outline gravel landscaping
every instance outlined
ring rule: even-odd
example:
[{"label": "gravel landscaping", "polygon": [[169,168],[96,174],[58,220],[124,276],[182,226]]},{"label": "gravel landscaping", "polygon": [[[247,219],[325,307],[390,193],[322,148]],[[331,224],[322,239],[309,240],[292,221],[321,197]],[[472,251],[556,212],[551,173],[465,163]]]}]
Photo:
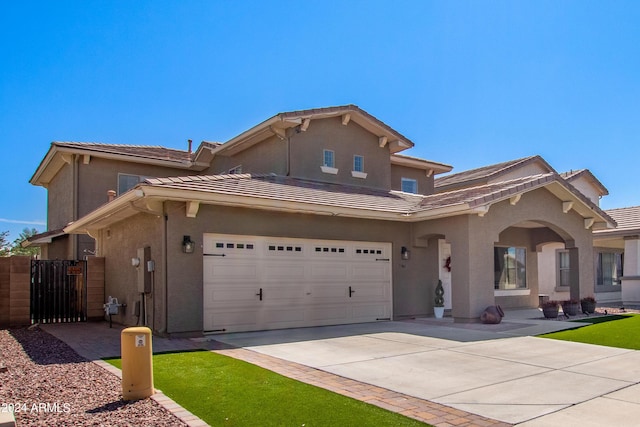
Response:
[{"label": "gravel landscaping", "polygon": [[0,330],[0,411],[13,409],[18,427],[51,425],[62,426],[184,426],[187,425],[150,398],[129,403],[122,400],[120,379],[97,365],[80,356],[64,343],[36,327],[31,329],[24,328]]}]

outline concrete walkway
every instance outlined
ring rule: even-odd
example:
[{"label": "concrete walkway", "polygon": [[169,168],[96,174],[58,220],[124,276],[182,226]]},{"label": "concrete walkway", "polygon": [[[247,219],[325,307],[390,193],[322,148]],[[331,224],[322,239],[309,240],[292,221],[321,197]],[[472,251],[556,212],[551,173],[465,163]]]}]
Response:
[{"label": "concrete walkway", "polygon": [[[289,376],[440,426],[475,426],[516,424],[524,426],[571,425],[636,425],[640,415],[640,352],[628,350],[536,338],[531,335],[574,327],[570,322],[541,320],[538,310],[509,312],[501,325],[456,325],[448,319],[417,319],[405,322],[391,322],[218,335],[199,340],[154,338],[154,352],[199,348],[210,348],[233,357],[239,358]],[[43,328],[66,342],[82,355],[91,359],[119,355],[119,328],[109,329],[105,323],[68,325],[48,325]]]}]

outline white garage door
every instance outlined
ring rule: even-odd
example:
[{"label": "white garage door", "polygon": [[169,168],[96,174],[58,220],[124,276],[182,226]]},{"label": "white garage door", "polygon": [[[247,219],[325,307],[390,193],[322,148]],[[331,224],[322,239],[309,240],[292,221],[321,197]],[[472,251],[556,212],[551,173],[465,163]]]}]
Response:
[{"label": "white garage door", "polygon": [[205,332],[231,332],[367,322],[392,318],[391,267],[391,244],[349,241],[315,240],[216,234],[204,234],[204,286],[203,295]]}]

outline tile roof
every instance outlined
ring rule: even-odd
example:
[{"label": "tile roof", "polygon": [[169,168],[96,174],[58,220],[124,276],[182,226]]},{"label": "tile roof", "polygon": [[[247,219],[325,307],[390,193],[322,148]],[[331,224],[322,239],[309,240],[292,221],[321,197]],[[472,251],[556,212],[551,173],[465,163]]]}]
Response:
[{"label": "tile roof", "polygon": [[570,182],[583,176],[584,176],[593,183],[600,189],[602,195],[607,195],[609,194],[608,190],[592,173],[589,169],[580,169],[580,170],[564,172],[560,174],[563,178]]},{"label": "tile roof", "polygon": [[369,210],[393,213],[410,214],[457,206],[468,206],[472,208],[495,203],[518,194],[538,188],[557,181],[604,218],[610,219],[604,212],[555,173],[547,173],[521,178],[425,196],[421,195],[331,183],[324,183],[271,174],[265,175],[238,174],[234,175],[217,175],[159,178],[146,179],[145,184],[157,187],[240,196],[343,208]]},{"label": "tile roof", "polygon": [[303,116],[320,116],[326,114],[340,114],[352,111],[361,115],[373,123],[381,127],[390,133],[395,134],[412,145],[415,145],[411,140],[379,119],[353,104],[348,104],[348,105],[328,107],[285,112],[280,113],[276,115],[285,118],[291,117],[293,118]]},{"label": "tile roof", "polygon": [[158,187],[242,196],[247,196],[256,198],[348,208],[355,208],[397,213],[407,213],[420,201],[422,196],[398,192],[381,190],[338,184],[318,182],[270,174],[234,174],[232,175],[203,175],[184,177],[156,178],[147,179],[145,183]]},{"label": "tile roof", "polygon": [[616,229],[596,231],[596,233],[603,234],[613,233],[618,234],[628,232],[626,233],[632,232],[637,234],[640,233],[640,206],[633,207],[629,207],[606,210],[605,212],[616,221],[618,225]]},{"label": "tile roof", "polygon": [[467,183],[469,184],[475,181],[486,180],[507,172],[519,166],[536,161],[540,161],[547,166],[550,172],[556,172],[541,157],[536,155],[482,167],[461,172],[447,175],[437,178],[434,183],[436,189],[451,186],[458,186]]},{"label": "tile roof", "polygon": [[111,144],[88,142],[54,142],[53,145],[60,147],[83,150],[102,153],[131,156],[143,158],[181,162],[189,162],[191,159],[191,155],[188,151],[168,148],[160,146],[133,145],[115,144]]}]

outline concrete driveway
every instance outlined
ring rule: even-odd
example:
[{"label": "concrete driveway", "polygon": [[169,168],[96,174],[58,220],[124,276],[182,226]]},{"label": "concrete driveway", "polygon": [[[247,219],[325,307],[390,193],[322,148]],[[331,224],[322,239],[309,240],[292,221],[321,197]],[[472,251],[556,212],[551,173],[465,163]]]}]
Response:
[{"label": "concrete driveway", "polygon": [[637,425],[640,418],[640,352],[629,350],[536,338],[529,335],[576,326],[567,322],[541,321],[527,318],[535,313],[512,313],[510,320],[498,325],[457,325],[450,322],[430,319],[412,322],[393,322],[218,335],[213,339],[357,380],[509,423],[525,426],[570,425],[592,426],[613,425]]}]

